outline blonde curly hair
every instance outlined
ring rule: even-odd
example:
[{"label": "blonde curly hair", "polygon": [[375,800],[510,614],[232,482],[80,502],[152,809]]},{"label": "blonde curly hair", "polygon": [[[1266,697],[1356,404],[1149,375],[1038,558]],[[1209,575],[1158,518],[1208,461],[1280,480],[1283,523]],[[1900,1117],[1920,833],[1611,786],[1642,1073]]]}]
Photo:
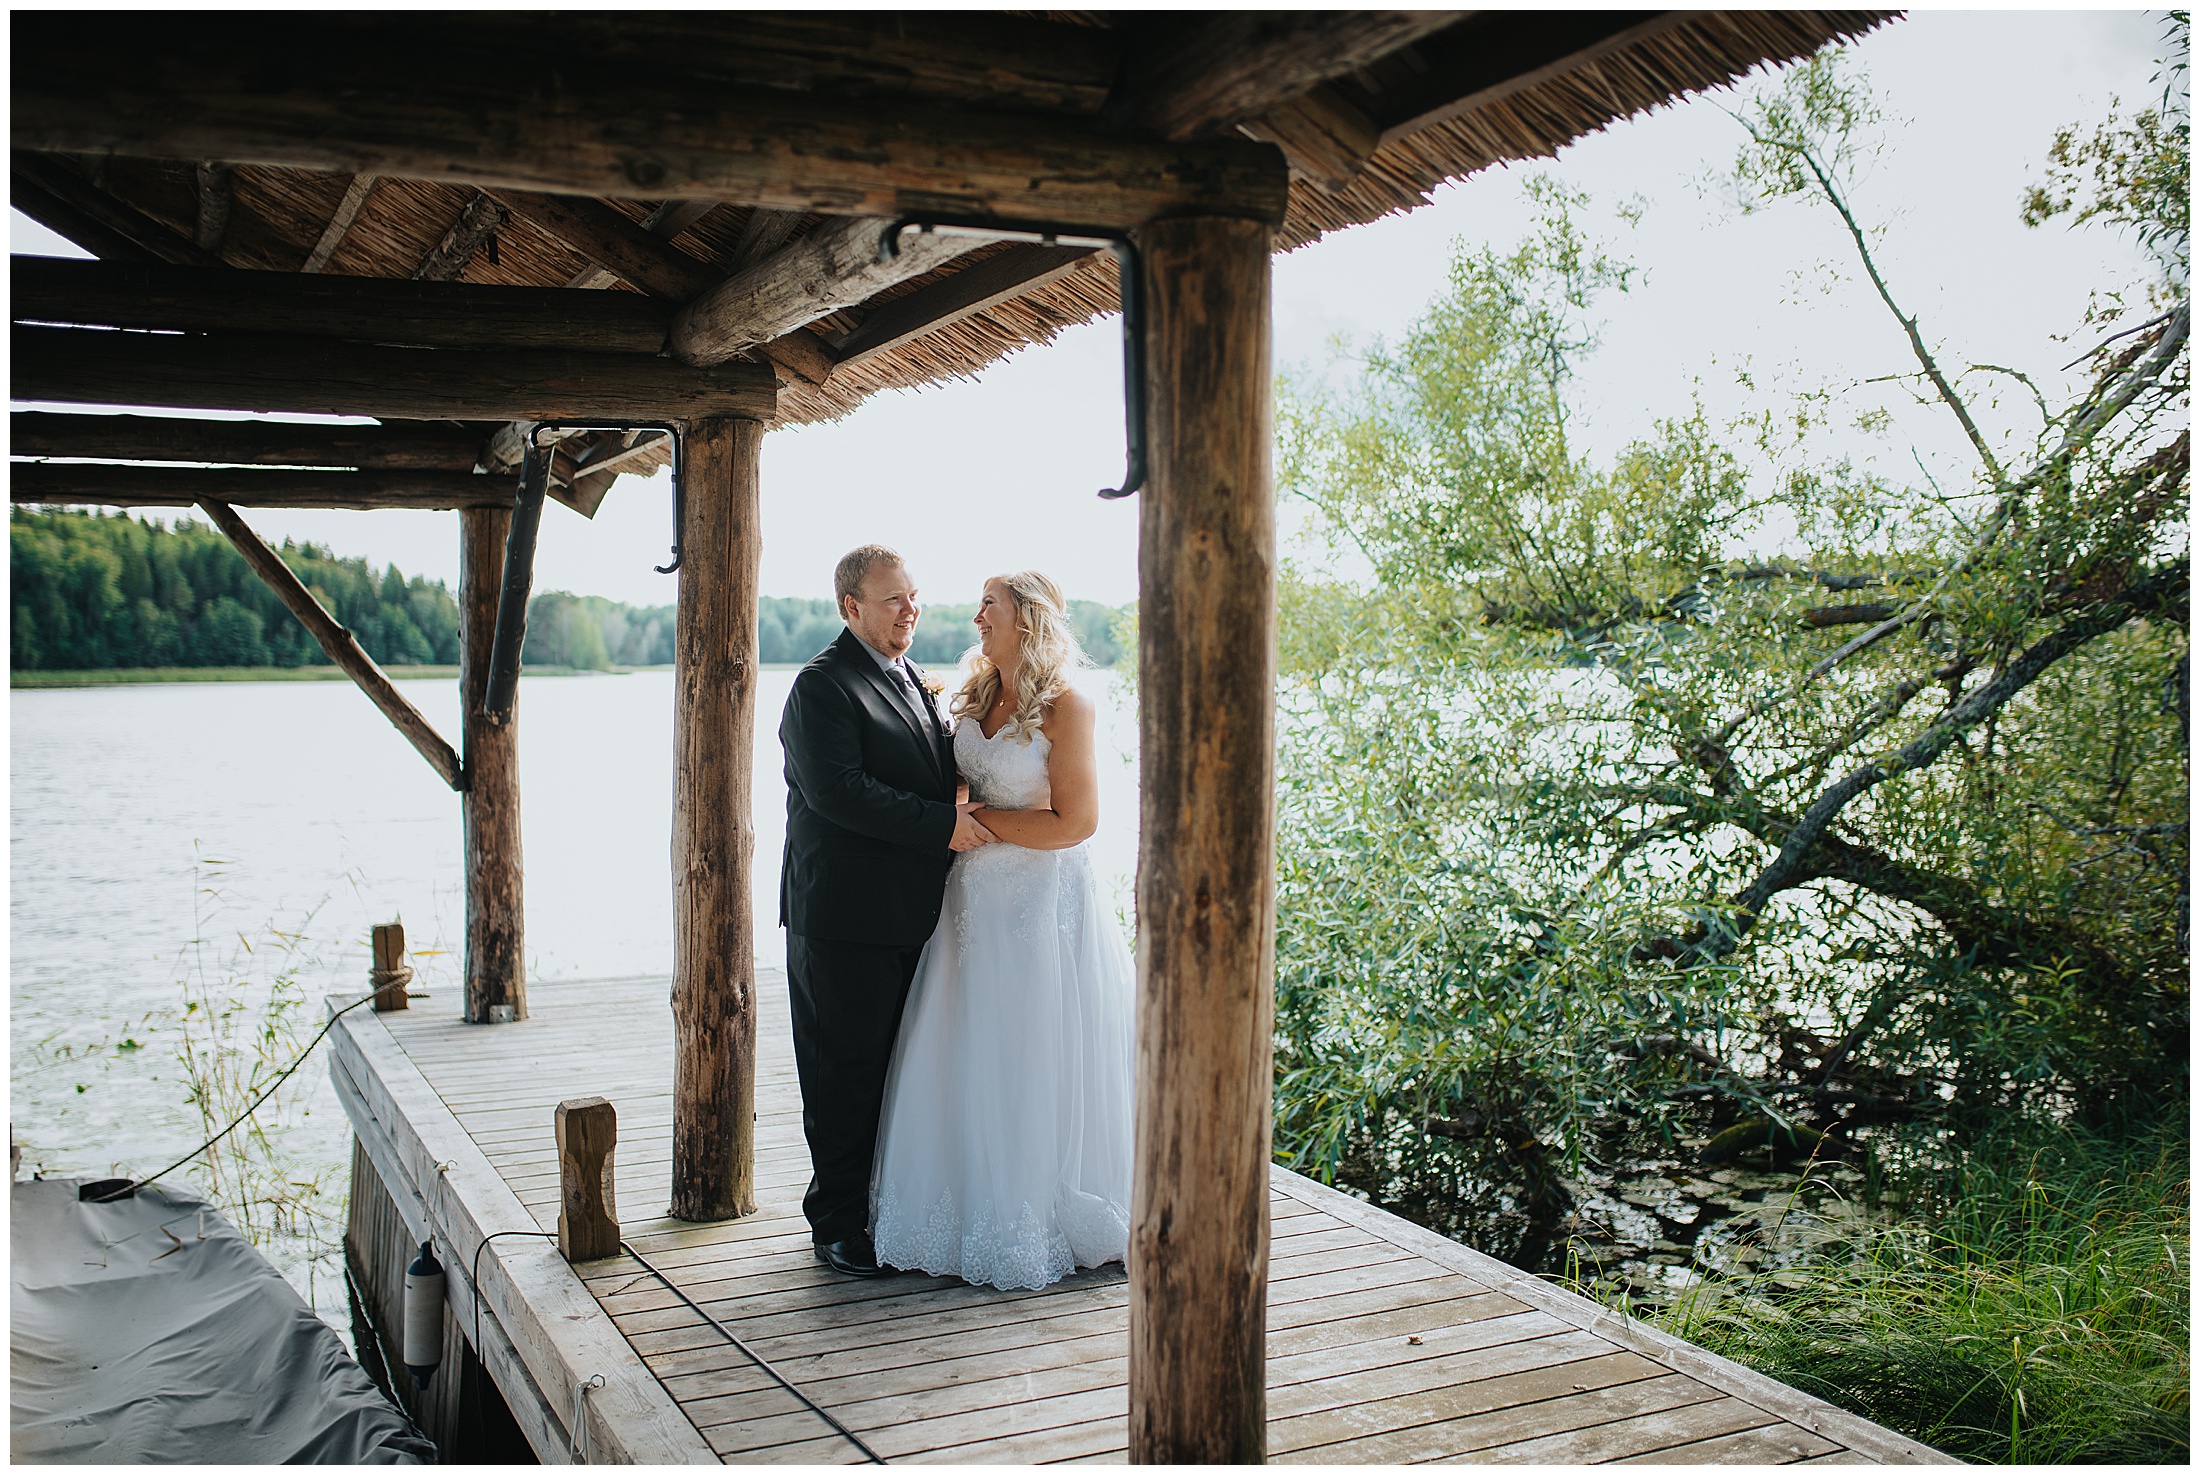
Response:
[{"label": "blonde curly hair", "polygon": [[[1028,744],[1048,705],[1070,689],[1068,673],[1085,661],[1068,619],[1066,600],[1057,584],[1040,572],[1028,570],[996,577],[988,583],[1001,585],[1009,593],[1022,641],[1014,677],[1014,710],[1009,723],[1021,743]],[[1003,689],[1003,674],[979,648],[969,653],[970,673],[950,703],[951,714],[982,721]]]}]

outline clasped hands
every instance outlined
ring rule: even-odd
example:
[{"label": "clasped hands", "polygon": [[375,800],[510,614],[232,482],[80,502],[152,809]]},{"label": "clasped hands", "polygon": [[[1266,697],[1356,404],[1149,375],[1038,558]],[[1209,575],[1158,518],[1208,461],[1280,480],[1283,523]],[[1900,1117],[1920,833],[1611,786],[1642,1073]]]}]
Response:
[{"label": "clasped hands", "polygon": [[970,800],[968,782],[961,782],[957,786],[956,822],[949,849],[954,852],[965,852],[988,844],[999,843],[999,837],[986,828],[975,816],[987,806]]}]

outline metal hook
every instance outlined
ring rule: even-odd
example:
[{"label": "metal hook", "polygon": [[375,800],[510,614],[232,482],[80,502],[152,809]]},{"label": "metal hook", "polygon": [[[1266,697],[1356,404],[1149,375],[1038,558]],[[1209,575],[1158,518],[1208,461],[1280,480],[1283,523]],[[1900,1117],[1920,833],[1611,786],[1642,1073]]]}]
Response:
[{"label": "metal hook", "polygon": [[881,238],[877,258],[882,264],[897,259],[900,253],[900,234],[913,225],[929,233],[940,227],[984,233],[1003,239],[1025,238],[1050,246],[1067,242],[1090,243],[1108,248],[1117,259],[1124,340],[1124,370],[1126,469],[1121,486],[1100,490],[1099,497],[1111,500],[1128,497],[1142,488],[1147,472],[1146,379],[1142,261],[1135,243],[1127,233],[1068,225],[1038,225],[1007,227],[979,219],[906,216],[890,221]]}]

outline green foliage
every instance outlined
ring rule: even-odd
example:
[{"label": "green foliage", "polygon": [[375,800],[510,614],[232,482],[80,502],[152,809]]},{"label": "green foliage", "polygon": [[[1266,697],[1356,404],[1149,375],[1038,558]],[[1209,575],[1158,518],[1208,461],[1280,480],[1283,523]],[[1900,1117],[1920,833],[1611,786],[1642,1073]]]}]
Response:
[{"label": "green foliage", "polygon": [[2078,127],[2061,128],[2049,148],[2049,177],[2026,193],[2021,219],[2035,228],[2058,216],[2069,215],[2073,225],[2099,220],[2131,232],[2156,260],[2162,279],[2182,289],[2189,277],[2189,21],[2187,12],[2170,12],[2165,21],[2169,55],[2157,76],[2162,92],[2159,104],[2124,117],[2120,98],[2112,105],[2112,117],[2085,133]]},{"label": "green foliage", "polygon": [[1992,1463],[2185,1463],[2189,1456],[2189,1189],[2186,1119],[2180,1114],[2103,1134],[2021,1121],[1992,1130],[1949,1156],[1930,1147],[1894,1158],[1882,1195],[1906,1202],[1907,1217],[1827,1247],[1817,1264],[1748,1286],[1710,1285],[1683,1297],[1657,1317],[1667,1330],[1961,1457]]},{"label": "green foliage", "polygon": [[[217,531],[185,518],[170,526],[125,515],[17,507],[11,516],[11,665],[17,671],[93,671],[119,669],[242,667],[292,668],[328,662],[318,646]],[[377,576],[363,558],[341,559],[315,544],[283,543],[282,558],[377,662],[386,665],[456,665],[460,659],[457,603],[442,582],[404,578],[393,564]],[[638,608],[597,596],[546,590],[531,600],[524,663],[586,670],[666,665],[673,661],[674,606]],[[824,649],[843,628],[829,601],[764,597],[759,604],[760,659],[767,664],[800,664]],[[973,605],[927,607],[913,653],[922,664],[952,667],[971,643]],[[1098,666],[1113,666],[1121,648],[1114,626],[1120,611],[1091,601],[1072,601],[1071,618],[1084,648]]]},{"label": "green foliage", "polygon": [[[216,530],[185,519],[170,527],[128,516],[17,507],[11,512],[11,664],[18,670],[93,670],[171,666],[296,666],[327,663],[318,646]],[[286,563],[375,660],[386,665],[449,664],[458,661],[458,611],[443,584],[404,578],[392,564],[378,578],[364,559],[340,559],[315,544],[285,542],[279,552]]]},{"label": "green foliage", "polygon": [[1579,224],[1585,201],[1545,182],[1541,226],[1514,251],[1462,250],[1443,296],[1396,345],[1377,345],[1349,393],[1286,383],[1280,400],[1279,487],[1312,507],[1315,535],[1281,580],[1276,1115],[1281,1155],[1395,1205],[1425,1205],[1472,1239],[1471,1185],[1500,1182],[1530,1216],[1558,1213],[1557,1164],[1593,1160],[1617,1128],[1657,1138],[1758,1113],[1814,1125],[1837,1151],[1893,1121],[1932,1121],[1959,1132],[2015,1111],[2096,1120],[2120,1102],[2178,1098],[2186,1076],[2185,324],[2181,277],[2154,284],[2174,309],[2115,338],[2091,359],[2092,382],[2024,433],[1986,432],[1880,273],[1844,191],[1878,113],[1863,88],[1824,58],[1794,70],[1740,118],[1750,137],[1735,182],[1753,208],[1797,193],[1832,207],[1890,316],[1890,347],[1913,358],[1915,391],[1960,422],[1978,463],[1960,483],[1899,480],[1811,450],[1834,416],[1888,424],[1869,388],[1769,405],[1754,421],[1722,431],[1695,413],[1600,459],[1575,444],[1568,393],[1600,302],[1634,284]]},{"label": "green foliage", "polygon": [[670,664],[673,660],[675,607],[669,605],[638,609],[598,596],[580,596],[560,591],[549,591],[535,596],[530,604],[527,637],[523,650],[523,663],[591,670]]}]

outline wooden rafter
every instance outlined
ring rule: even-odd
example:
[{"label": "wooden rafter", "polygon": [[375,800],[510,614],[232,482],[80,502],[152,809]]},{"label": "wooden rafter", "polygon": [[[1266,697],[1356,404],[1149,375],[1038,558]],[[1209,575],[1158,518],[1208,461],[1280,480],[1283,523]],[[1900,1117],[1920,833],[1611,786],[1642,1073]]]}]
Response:
[{"label": "wooden rafter", "polygon": [[872,308],[857,328],[833,341],[831,351],[835,363],[851,363],[891,349],[935,329],[1056,281],[1092,253],[1088,248],[1020,244],[962,269],[950,276]]},{"label": "wooden rafter", "polygon": [[173,267],[17,257],[11,262],[12,312],[15,320],[179,331],[301,334],[354,341],[481,349],[551,349],[649,355],[660,352],[671,321],[671,307],[634,294],[270,272],[207,271]]},{"label": "wooden rafter", "polygon": [[15,504],[130,507],[147,506],[188,507],[208,498],[239,506],[289,508],[446,510],[464,507],[511,505],[516,487],[512,479],[445,470],[369,470],[146,466],[18,461],[10,465],[10,498]]},{"label": "wooden rafter", "polygon": [[194,177],[197,193],[197,209],[193,240],[201,250],[218,257],[227,232],[234,199],[233,166],[217,162],[201,162],[195,167]]},{"label": "wooden rafter", "polygon": [[14,200],[29,215],[97,255],[192,266],[222,267],[220,258],[104,190],[61,161],[18,150],[13,156]]},{"label": "wooden rafter", "polygon": [[517,190],[493,191],[496,199],[585,258],[652,295],[684,301],[709,289],[722,279],[722,272],[671,245],[669,240],[598,200]]},{"label": "wooden rafter", "polygon": [[1179,139],[1218,133],[1249,121],[1327,81],[1345,75],[1453,23],[1468,11],[1234,11],[1195,17],[1161,14],[1144,20],[1142,41],[1126,62],[1125,75],[1106,111],[1111,119],[1127,127]]},{"label": "wooden rafter", "polygon": [[667,348],[681,362],[702,365],[721,363],[740,352],[794,331],[843,307],[861,303],[887,287],[925,273],[976,248],[978,239],[941,233],[906,233],[897,255],[881,258],[881,242],[889,221],[860,217],[827,225],[713,288],[687,305],[675,318]]},{"label": "wooden rafter", "polygon": [[680,419],[719,412],[769,420],[776,409],[776,381],[767,367],[737,362],[703,370],[640,355],[390,348],[294,336],[130,334],[19,326],[12,328],[14,394],[22,400],[428,419],[535,420],[586,417]]},{"label": "wooden rafter", "polygon": [[378,180],[373,174],[354,174],[350,180],[342,197],[305,261],[299,269],[302,273],[313,274],[323,271],[363,209]]},{"label": "wooden rafter", "polygon": [[1699,11],[1540,11],[1536,12],[1484,12],[1417,43],[1401,76],[1369,94],[1364,106],[1388,143],[1498,102],[1616,52],[1703,18]]},{"label": "wooden rafter", "polygon": [[376,425],[335,425],[30,411],[10,415],[9,450],[13,456],[195,463],[213,465],[349,468],[384,470],[470,472],[475,468],[478,434],[462,425],[412,422]]}]

